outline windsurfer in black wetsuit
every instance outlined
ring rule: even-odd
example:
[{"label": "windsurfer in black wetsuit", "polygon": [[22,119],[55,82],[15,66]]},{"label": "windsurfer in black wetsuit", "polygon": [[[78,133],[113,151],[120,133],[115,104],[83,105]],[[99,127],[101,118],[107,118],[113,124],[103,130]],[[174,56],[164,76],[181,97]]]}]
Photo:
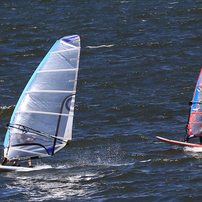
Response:
[{"label": "windsurfer in black wetsuit", "polygon": [[[18,160],[17,160],[13,161],[12,167],[13,166],[20,166],[20,164],[18,164]],[[28,164],[30,168],[33,168],[31,159],[28,159]],[[2,163],[2,165],[3,165],[3,164]]]},{"label": "windsurfer in black wetsuit", "polygon": [[[189,138],[187,134],[185,137],[185,140],[183,141],[188,142],[189,140]],[[202,146],[202,136],[199,136],[199,141]]]},{"label": "windsurfer in black wetsuit", "polygon": [[[13,166],[20,166],[20,164],[18,164],[18,160],[17,160],[13,161],[12,167]],[[33,168],[31,159],[28,159],[28,164],[30,168]],[[3,166],[3,163],[2,164]]]}]

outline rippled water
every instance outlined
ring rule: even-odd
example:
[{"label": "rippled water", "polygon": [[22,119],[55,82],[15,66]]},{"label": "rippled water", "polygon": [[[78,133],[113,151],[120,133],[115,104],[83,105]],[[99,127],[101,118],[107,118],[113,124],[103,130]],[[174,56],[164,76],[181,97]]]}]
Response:
[{"label": "rippled water", "polygon": [[202,201],[202,154],[200,149],[181,148],[158,141],[155,137],[157,135],[177,140],[183,140],[189,107],[188,103],[192,98],[196,81],[201,68],[202,24],[202,0],[172,1],[122,1],[118,0],[100,1],[70,1],[60,0],[12,1],[5,0],[0,2],[0,102],[0,143],[2,147],[7,124],[17,101],[28,80],[40,62],[56,40],[63,36],[75,34],[80,35],[82,44],[73,134],[73,139],[67,147],[53,157],[39,160],[34,163],[39,170],[28,172],[0,172],[0,183],[1,201],[141,201]]}]

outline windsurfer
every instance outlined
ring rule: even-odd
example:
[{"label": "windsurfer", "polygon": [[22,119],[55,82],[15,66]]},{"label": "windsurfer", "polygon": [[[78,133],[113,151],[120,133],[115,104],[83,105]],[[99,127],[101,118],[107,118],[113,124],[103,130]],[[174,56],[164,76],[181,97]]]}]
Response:
[{"label": "windsurfer", "polygon": [[[13,166],[20,166],[20,164],[18,164],[18,160],[17,160],[13,161],[12,167]],[[28,159],[28,164],[30,168],[33,168],[31,159]],[[2,164],[3,166],[3,163]]]},{"label": "windsurfer", "polygon": [[[32,136],[26,137],[25,133],[26,134],[25,132],[20,134],[15,134],[16,145],[17,144],[24,144],[29,143],[34,141],[36,137],[31,135]],[[16,156],[16,160],[13,161],[12,166],[20,166],[20,163],[19,165],[18,160],[19,156]],[[28,159],[28,164],[30,168],[34,167],[32,166],[32,162],[31,159]],[[5,158],[2,163],[2,165],[6,165],[4,164],[8,163],[7,158]]]},{"label": "windsurfer", "polygon": [[[11,166],[20,166],[20,164],[18,164],[18,160],[14,160],[16,161],[13,161],[13,165]],[[31,159],[28,159],[28,164],[30,168],[33,168]],[[3,164],[2,163],[2,165],[3,165]]]},{"label": "windsurfer", "polygon": [[[189,138],[187,134],[184,141],[187,142],[189,141]],[[199,140],[201,145],[202,145],[202,136],[199,136]]]}]

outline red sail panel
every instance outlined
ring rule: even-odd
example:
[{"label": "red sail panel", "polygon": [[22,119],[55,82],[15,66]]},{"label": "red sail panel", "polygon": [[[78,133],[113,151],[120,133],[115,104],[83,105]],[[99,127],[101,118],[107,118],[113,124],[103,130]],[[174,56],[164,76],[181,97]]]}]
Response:
[{"label": "red sail panel", "polygon": [[198,78],[192,100],[190,103],[191,107],[190,108],[190,114],[187,129],[187,133],[189,137],[190,138],[194,137],[198,137],[202,136],[202,68]]}]

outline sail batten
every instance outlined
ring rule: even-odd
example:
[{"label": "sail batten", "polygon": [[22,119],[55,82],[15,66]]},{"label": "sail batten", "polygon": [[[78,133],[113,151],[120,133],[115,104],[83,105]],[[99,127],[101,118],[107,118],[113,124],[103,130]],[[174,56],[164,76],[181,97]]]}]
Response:
[{"label": "sail batten", "polygon": [[[70,47],[75,48],[75,46],[71,44],[68,44],[69,47],[72,48]],[[65,44],[64,40],[63,42],[62,40],[61,43]]]},{"label": "sail batten", "polygon": [[72,139],[72,132],[74,112],[75,98],[78,74],[80,53],[80,37],[74,34],[73,36],[63,37],[56,42],[39,65],[33,74],[20,97],[11,117],[10,124],[7,131],[4,142],[4,158],[11,160],[20,159],[26,159],[34,157],[43,157],[53,155],[64,147],[68,141]]},{"label": "sail batten", "polygon": [[80,49],[81,48],[78,48],[74,46],[69,46],[71,47],[73,47],[67,50],[64,50],[54,51],[49,54],[51,54],[60,53],[72,51],[76,50],[76,51]]},{"label": "sail batten", "polygon": [[[27,95],[29,93],[69,93],[74,94],[77,92],[75,91],[68,91],[54,90],[29,90],[31,91],[26,91]],[[72,82],[72,80],[69,81]]]},{"label": "sail batten", "polygon": [[78,68],[74,68],[76,69],[64,69],[50,70],[45,70],[39,71],[36,73],[43,73],[54,72],[58,72],[71,71],[78,71]]},{"label": "sail batten", "polygon": [[59,116],[74,116],[70,114],[66,114],[62,113],[64,114],[58,113],[45,112],[41,111],[18,111],[15,113],[29,113],[42,114],[52,115]]}]

